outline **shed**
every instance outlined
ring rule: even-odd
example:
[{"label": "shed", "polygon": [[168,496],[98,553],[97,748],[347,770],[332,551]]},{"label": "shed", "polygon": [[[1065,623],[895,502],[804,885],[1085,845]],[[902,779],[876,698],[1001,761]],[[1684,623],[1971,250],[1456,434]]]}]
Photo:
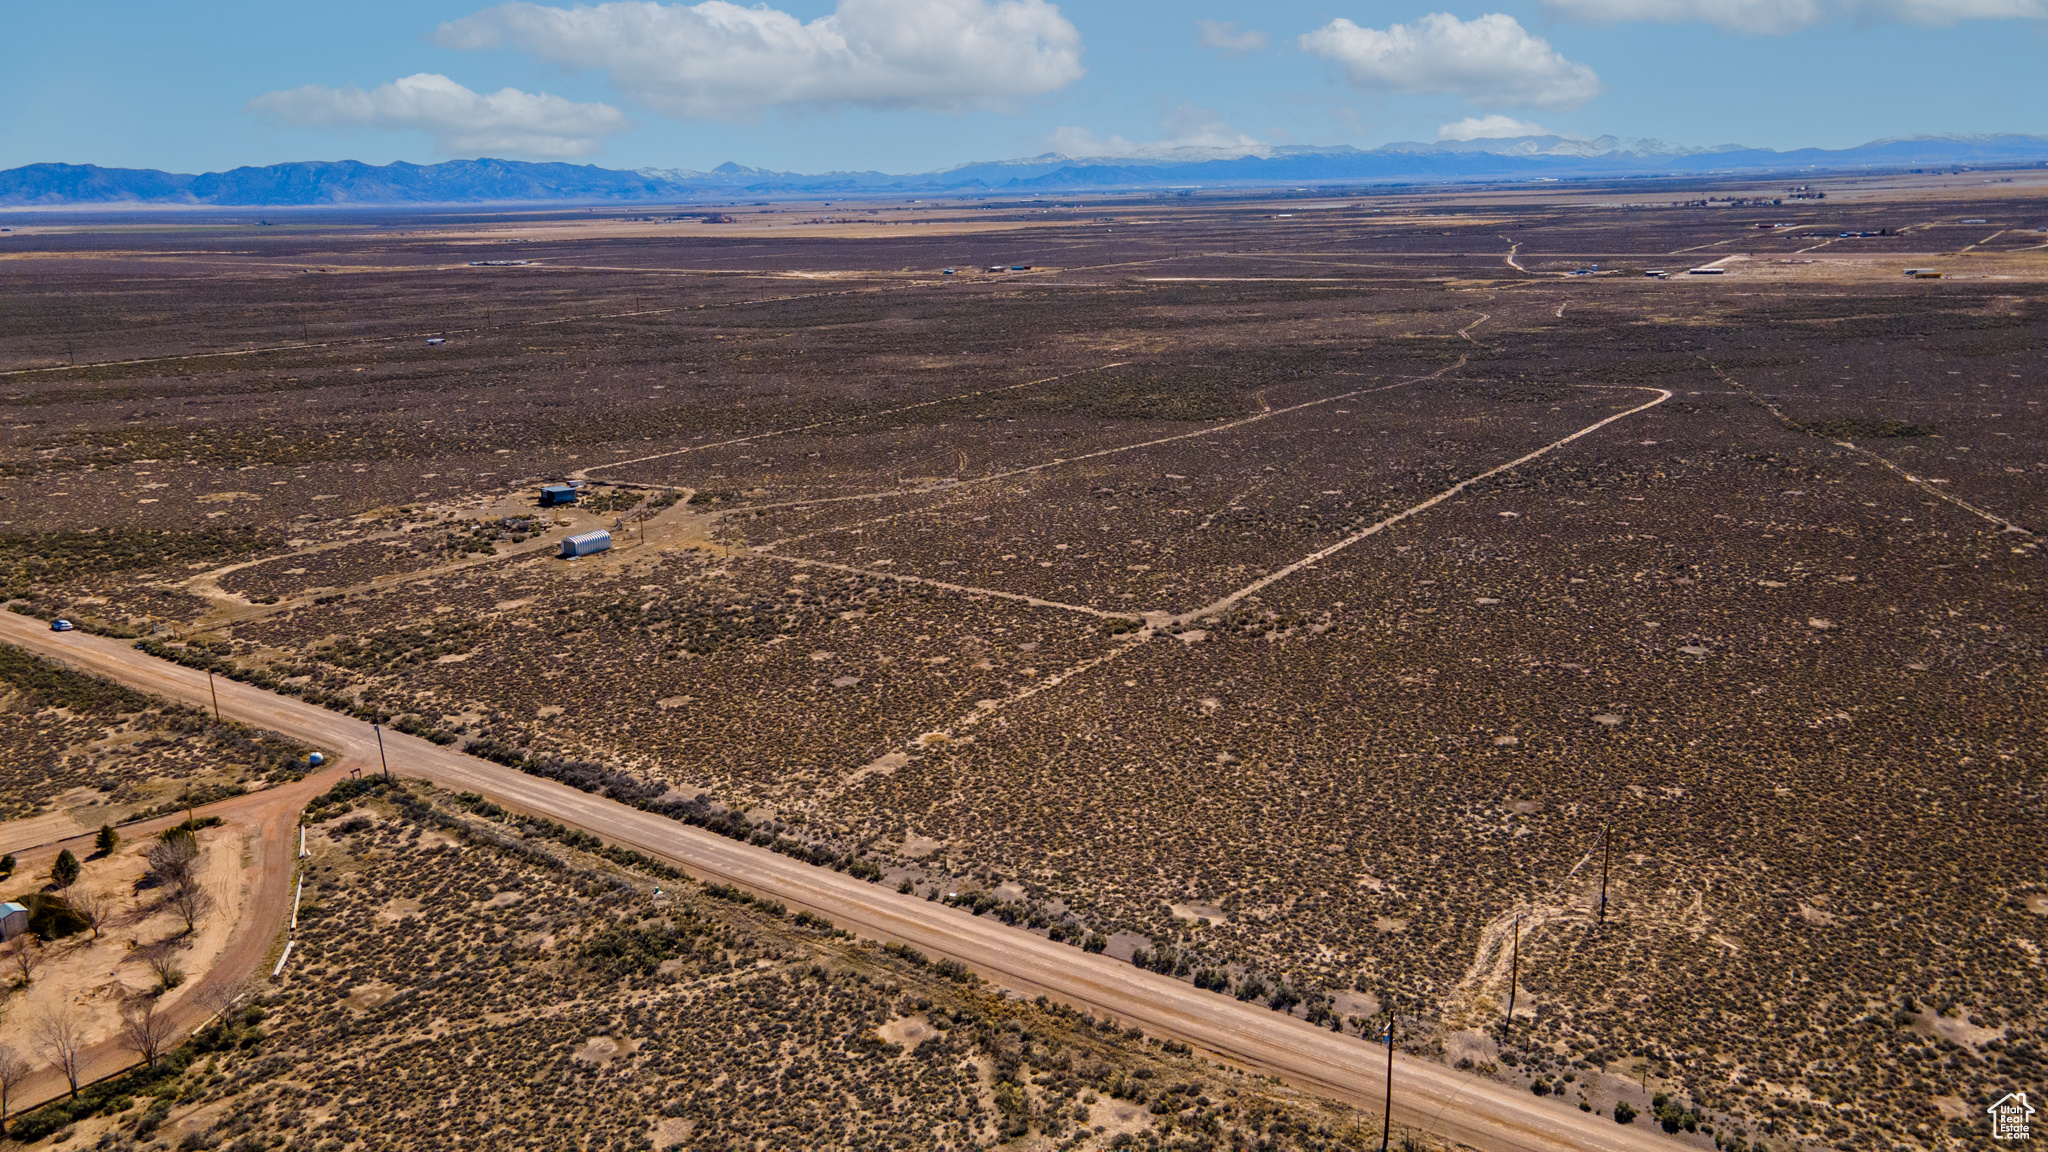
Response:
[{"label": "shed", "polygon": [[610,532],[603,530],[594,531],[568,536],[560,542],[560,558],[575,558],[609,550],[612,542]]},{"label": "shed", "polygon": [[27,930],[29,919],[29,911],[24,905],[13,902],[0,903],[0,941],[11,941]]},{"label": "shed", "polygon": [[552,484],[541,487],[539,506],[544,507],[575,503],[577,499],[577,488],[569,484]]},{"label": "shed", "polygon": [[1906,276],[1912,278],[1921,278],[1930,279],[1941,278],[1941,271],[1931,268],[1910,268],[1903,271]]}]

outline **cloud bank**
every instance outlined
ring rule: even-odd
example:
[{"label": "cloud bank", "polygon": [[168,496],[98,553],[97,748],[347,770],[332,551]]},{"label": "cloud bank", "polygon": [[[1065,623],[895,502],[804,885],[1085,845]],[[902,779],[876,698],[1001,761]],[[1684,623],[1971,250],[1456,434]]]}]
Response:
[{"label": "cloud bank", "polygon": [[1563,109],[1580,106],[1603,91],[1603,85],[1590,67],[1569,61],[1544,40],[1529,33],[1511,16],[1495,13],[1464,21],[1445,13],[1427,14],[1412,24],[1395,24],[1384,30],[1365,28],[1341,17],[1299,39],[1300,48],[1338,64],[1350,85],[1361,92],[1455,94],[1473,103]]},{"label": "cloud bank", "polygon": [[1060,127],[1046,140],[1051,149],[1069,157],[1086,158],[1202,159],[1251,155],[1268,156],[1273,150],[1267,143],[1233,128],[1215,111],[1185,101],[1162,117],[1161,124],[1166,136],[1156,141],[1133,142],[1117,134],[1103,137],[1083,127]]},{"label": "cloud bank", "polygon": [[971,107],[1011,109],[1027,98],[1057,91],[1082,77],[1080,35],[1052,3],[1036,0],[841,0],[832,14],[804,23],[784,11],[711,0],[691,6],[629,0],[566,9],[521,2],[505,3],[442,26],[435,37],[442,46],[464,49],[515,48],[564,68],[601,70],[630,97],[666,114],[686,118],[749,122],[770,109],[816,109],[837,106],[955,111]]},{"label": "cloud bank", "polygon": [[1510,138],[1547,135],[1546,131],[1540,125],[1499,114],[1493,114],[1482,117],[1469,117],[1440,127],[1436,136],[1439,141],[1468,141],[1476,139]]},{"label": "cloud bank", "polygon": [[358,87],[332,88],[313,85],[265,94],[250,101],[246,108],[296,126],[422,130],[433,135],[435,152],[466,159],[489,154],[509,154],[551,159],[579,158],[596,153],[603,139],[630,126],[623,112],[603,103],[576,103],[560,97],[505,88],[490,94],[477,93],[441,74],[419,73],[366,91]]}]

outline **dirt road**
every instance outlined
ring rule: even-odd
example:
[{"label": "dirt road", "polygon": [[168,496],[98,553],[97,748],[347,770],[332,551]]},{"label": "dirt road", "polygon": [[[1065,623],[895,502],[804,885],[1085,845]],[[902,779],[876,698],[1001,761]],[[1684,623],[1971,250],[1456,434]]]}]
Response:
[{"label": "dirt road", "polygon": [[[1271,1074],[1316,1093],[1378,1110],[1384,1090],[1384,1051],[1278,1013],[967,913],[813,866],[397,733],[384,734],[393,773],[487,795],[509,808],[544,816],[673,863],[696,877],[731,882],[821,915],[864,936],[907,943],[932,955],[959,959],[996,985],[1032,996],[1041,994],[1163,1037],[1177,1038],[1230,1063]],[[1490,1152],[1588,1150],[1592,1152],[1669,1152],[1671,1143],[1649,1131],[1403,1055],[1395,1062],[1394,1118]],[[120,641],[78,633],[54,633],[32,618],[0,612],[0,639],[161,696],[197,703],[207,697],[206,675],[146,656]],[[294,699],[223,679],[218,682],[221,711],[243,722],[289,734],[371,771],[379,764],[375,740],[367,724]],[[282,917],[281,906],[266,923],[272,940]]]}]

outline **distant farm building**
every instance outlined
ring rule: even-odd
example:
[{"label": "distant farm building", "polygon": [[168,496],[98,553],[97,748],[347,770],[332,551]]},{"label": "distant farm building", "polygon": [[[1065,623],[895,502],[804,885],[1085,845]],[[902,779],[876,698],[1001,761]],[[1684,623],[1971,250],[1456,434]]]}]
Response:
[{"label": "distant farm building", "polygon": [[11,941],[27,930],[29,918],[29,910],[21,904],[13,902],[0,903],[0,941]]},{"label": "distant farm building", "polygon": [[1725,270],[1718,267],[1700,267],[1687,270],[1689,275],[1721,275],[1725,274]]},{"label": "distant farm building", "polygon": [[1904,275],[1911,278],[1930,279],[1941,278],[1941,273],[1938,269],[1926,268],[1909,268],[1904,271]]},{"label": "distant farm building", "polygon": [[576,503],[578,490],[574,484],[553,484],[544,486],[540,490],[539,507],[547,507]]},{"label": "distant farm building", "polygon": [[611,549],[612,540],[609,532],[604,530],[597,530],[567,537],[560,542],[560,558],[574,558],[602,552]]}]

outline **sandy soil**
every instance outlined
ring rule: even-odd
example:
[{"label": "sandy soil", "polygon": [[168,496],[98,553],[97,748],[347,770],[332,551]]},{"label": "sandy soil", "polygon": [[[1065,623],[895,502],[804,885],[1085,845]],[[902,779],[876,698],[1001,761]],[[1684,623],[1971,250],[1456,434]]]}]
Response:
[{"label": "sandy soil", "polygon": [[[1150,1035],[1179,1039],[1231,1063],[1270,1074],[1319,1094],[1375,1108],[1387,1083],[1360,1041],[1160,975],[832,871],[813,866],[393,732],[386,739],[396,771],[447,787],[479,791],[516,811],[543,815],[676,864],[699,878],[736,883],[817,913],[864,936],[907,943],[932,954],[960,959],[998,985],[1030,996],[1045,995],[1144,1029]],[[1394,1064],[1394,1116],[1399,1121],[1484,1149],[1649,1151],[1670,1146],[1650,1133],[1405,1054]],[[121,643],[87,635],[48,633],[35,621],[0,615],[0,638],[169,698],[195,700],[206,691],[205,675],[148,657]],[[375,754],[367,724],[239,683],[221,683],[223,712],[345,755]],[[285,848],[297,806],[265,823],[263,843],[285,850],[253,862],[262,884],[249,922],[275,927],[289,908],[292,844]],[[231,947],[208,980],[253,971],[261,950]],[[293,788],[264,794],[279,802],[304,799],[337,775],[330,771]]]},{"label": "sandy soil", "polygon": [[[256,792],[197,809],[197,815],[219,815],[226,823],[200,833],[205,853],[204,881],[217,904],[188,945],[177,949],[188,980],[163,1001],[180,1037],[198,1027],[263,966],[289,913],[297,848],[297,817],[308,799],[331,786],[345,772],[338,765],[298,783]],[[115,919],[96,943],[85,937],[58,944],[34,985],[9,1003],[9,1022],[31,1021],[58,1003],[68,1003],[89,1020],[89,1045],[82,1063],[82,1084],[122,1071],[136,1061],[114,1035],[121,997],[153,983],[139,953],[130,953],[130,942],[143,946],[183,931],[174,914],[148,903],[146,892],[139,910]],[[157,832],[185,819],[181,814],[123,827],[124,843],[111,860],[87,861],[81,885],[132,899],[134,881],[144,871],[140,856]],[[5,889],[11,896],[33,889],[65,847],[83,859],[92,850],[90,834],[22,852],[16,882]],[[16,1099],[29,1106],[62,1094],[65,1082],[47,1067],[23,1084]]]},{"label": "sandy soil", "polygon": [[[51,943],[46,949],[47,961],[33,983],[10,998],[9,1013],[17,1022],[32,1029],[36,1020],[68,1006],[83,1026],[88,1044],[98,1046],[116,1040],[122,1005],[150,993],[156,982],[144,959],[155,948],[168,948],[188,976],[212,970],[245,916],[253,893],[252,879],[239,865],[254,830],[240,823],[202,830],[199,881],[217,906],[189,937],[181,918],[163,902],[163,892],[135,889],[146,868],[144,856],[152,840],[131,838],[109,858],[84,861],[84,873],[72,891],[108,895],[119,910],[96,938],[89,932]],[[190,980],[157,999],[160,1008],[183,1016],[198,981]],[[20,899],[39,886],[40,875],[23,871],[5,889],[5,898]]]}]

